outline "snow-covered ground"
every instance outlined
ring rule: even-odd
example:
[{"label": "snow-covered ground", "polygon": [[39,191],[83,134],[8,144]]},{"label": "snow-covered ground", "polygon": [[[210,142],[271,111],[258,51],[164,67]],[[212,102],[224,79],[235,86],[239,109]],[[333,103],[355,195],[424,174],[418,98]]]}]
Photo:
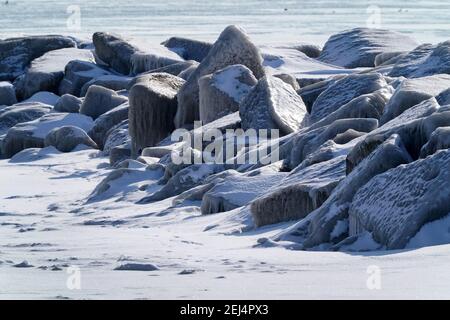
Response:
[{"label": "snow-covered ground", "polygon": [[[402,251],[359,253],[290,251],[280,247],[264,248],[255,246],[259,238],[272,236],[288,226],[285,224],[234,235],[225,235],[227,226],[206,231],[208,226],[220,224],[234,212],[202,217],[197,206],[186,206],[164,211],[171,203],[170,199],[156,204],[137,205],[133,202],[143,196],[140,185],[159,178],[158,172],[148,173],[138,166],[115,182],[119,185],[126,183],[127,187],[112,188],[101,197],[86,201],[96,186],[110,171],[107,158],[101,157],[99,151],[85,150],[64,154],[50,148],[39,150],[27,150],[10,160],[0,160],[0,299],[27,298],[150,299],[241,299],[356,298],[382,299],[387,298],[450,298],[450,245]],[[76,270],[70,267],[80,267],[81,290],[70,290],[67,285]],[[121,266],[127,269],[145,269],[156,265],[157,271],[121,271],[113,269]]]}]

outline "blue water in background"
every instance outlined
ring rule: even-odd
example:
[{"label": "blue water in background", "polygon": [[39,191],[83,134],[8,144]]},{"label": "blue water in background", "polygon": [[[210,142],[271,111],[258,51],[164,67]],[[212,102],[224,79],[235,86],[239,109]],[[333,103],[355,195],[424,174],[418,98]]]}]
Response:
[{"label": "blue water in background", "polygon": [[[20,35],[43,34],[71,34],[87,39],[94,31],[109,31],[145,39],[151,41],[160,42],[173,35],[184,36],[213,41],[224,27],[230,24],[237,24],[243,27],[257,43],[306,42],[321,44],[332,34],[353,27],[370,25],[408,33],[421,42],[438,42],[450,39],[450,1],[398,0],[363,1],[349,0],[293,0],[289,1],[267,0],[235,0],[218,2],[214,0],[129,0],[125,1],[113,0],[102,1],[96,0],[10,0],[8,5],[4,4],[6,0],[0,0],[0,39]],[[68,28],[67,21],[77,16],[67,12],[70,5],[80,6],[80,29]]]}]

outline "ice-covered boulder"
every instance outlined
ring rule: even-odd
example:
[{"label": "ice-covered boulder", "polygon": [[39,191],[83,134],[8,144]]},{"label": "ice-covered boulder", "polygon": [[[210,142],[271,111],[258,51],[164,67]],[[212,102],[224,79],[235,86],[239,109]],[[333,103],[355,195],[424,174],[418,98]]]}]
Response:
[{"label": "ice-covered boulder", "polygon": [[264,77],[264,70],[261,64],[263,60],[259,51],[242,30],[235,26],[228,26],[222,33],[211,49],[208,55],[190,76],[177,95],[178,101],[178,109],[174,124],[178,128],[186,124],[192,124],[195,120],[199,120],[199,90],[198,81],[202,76],[210,74],[231,65],[240,64],[244,65],[249,68],[257,79]]},{"label": "ice-covered boulder", "polygon": [[405,51],[410,51],[417,47],[418,43],[409,37],[400,33],[382,29],[362,28],[357,28],[344,31],[332,36],[326,43],[318,59],[321,61],[346,68],[371,67],[375,67],[375,57],[381,53]]},{"label": "ice-covered boulder", "polygon": [[403,249],[414,235],[427,223],[447,216],[450,206],[450,151],[445,150],[425,159],[414,162],[388,171],[375,177],[357,192],[349,209],[350,223],[350,235],[357,235],[365,231],[371,232],[374,239],[388,249]]},{"label": "ice-covered boulder", "polygon": [[210,75],[206,75],[200,78],[198,82],[199,86],[200,118],[204,125],[229,114],[239,111],[239,105],[252,88],[258,82],[249,69],[242,65],[232,65],[216,72]]},{"label": "ice-covered boulder", "polygon": [[295,91],[296,91],[300,90],[300,86],[297,80],[293,75],[287,74],[281,73],[283,74],[274,74],[274,77],[276,77],[282,80],[286,83],[292,86]]},{"label": "ice-covered boulder", "polygon": [[448,88],[450,88],[450,75],[435,75],[427,77],[410,79],[404,79],[398,87],[390,100],[386,106],[380,122],[383,124],[391,120],[399,115],[409,108],[410,108],[430,98],[437,96],[442,92]]},{"label": "ice-covered boulder", "polygon": [[74,60],[94,62],[94,56],[90,50],[79,49],[75,48],[67,48],[48,52],[42,56],[32,61],[30,66],[25,73],[16,79],[14,83],[17,95],[21,101],[30,97],[34,94],[41,91],[46,91],[58,93],[58,90],[60,83],[64,76],[64,71],[66,66],[70,61]]},{"label": "ice-covered boulder", "polygon": [[436,98],[437,102],[442,106],[450,105],[450,88],[440,93]]},{"label": "ice-covered boulder", "polygon": [[293,220],[298,220],[304,218],[311,212],[320,207],[330,195],[339,182],[345,178],[345,156],[342,156],[304,168],[298,168],[294,170],[285,178],[279,177],[274,185],[267,188],[270,191],[260,190],[265,194],[252,202],[250,208],[254,222],[257,227]]},{"label": "ice-covered boulder", "polygon": [[120,95],[114,91],[100,86],[93,85],[89,88],[85,98],[84,97],[83,103],[80,109],[80,113],[91,117],[95,120],[101,115],[128,101],[126,97]]},{"label": "ice-covered boulder", "polygon": [[128,119],[129,107],[129,103],[124,103],[101,115],[96,119],[92,128],[87,134],[93,139],[100,149],[104,149],[105,142],[108,137],[108,134],[113,127],[119,124],[123,121]]},{"label": "ice-covered boulder", "polygon": [[17,100],[14,86],[9,82],[4,81],[0,81],[0,106],[4,105],[9,106],[14,104],[17,103]]},{"label": "ice-covered boulder", "polygon": [[166,47],[172,51],[176,53],[181,57],[186,60],[192,60],[200,62],[207,56],[213,45],[213,44],[207,42],[190,39],[186,38],[178,37],[172,37],[162,43]]},{"label": "ice-covered boulder", "polygon": [[178,76],[186,81],[187,81],[192,74],[196,71],[199,65],[195,64],[194,64],[179,73]]},{"label": "ice-covered boulder", "polygon": [[83,85],[80,92],[80,96],[84,97],[87,93],[88,89],[93,85],[101,86],[115,91],[125,90],[129,88],[129,85],[133,78],[129,77],[116,75],[103,75],[105,76],[100,76],[91,80]]},{"label": "ice-covered boulder", "polygon": [[299,43],[301,44],[297,44],[292,47],[293,48],[303,53],[307,56],[311,58],[318,58],[320,55],[322,51],[322,49],[320,46],[313,44],[303,43]]},{"label": "ice-covered boulder", "polygon": [[65,69],[64,77],[60,84],[59,89],[59,94],[62,95],[67,94],[71,94],[78,97],[81,96],[81,91],[83,86],[90,81],[97,78],[104,76],[110,76],[113,74],[100,66],[91,62],[74,60],[68,63]]},{"label": "ice-covered boulder", "polygon": [[321,207],[312,212],[305,218],[279,235],[275,237],[275,240],[281,240],[299,242],[305,250],[314,247],[325,244],[335,244],[348,237],[349,233],[348,226],[348,210],[351,203],[356,192],[375,176],[400,165],[411,162],[413,160],[405,149],[399,136],[394,135],[382,144],[351,172],[345,179],[341,181]]},{"label": "ice-covered boulder", "polygon": [[54,106],[56,105],[60,98],[59,96],[51,92],[43,91],[42,92],[38,92],[29,98],[21,102],[24,103],[31,103],[35,102],[49,105]]},{"label": "ice-covered boulder", "polygon": [[50,131],[46,136],[44,142],[45,147],[53,146],[58,150],[62,152],[70,152],[75,149],[78,145],[82,145],[96,149],[99,147],[96,144],[88,135],[84,130],[76,126],[71,126],[69,125],[56,128]]},{"label": "ice-covered boulder", "polygon": [[308,85],[297,90],[298,94],[301,96],[307,108],[308,113],[310,113],[314,103],[320,95],[322,93],[339,79],[345,76],[338,76],[336,77],[332,77],[328,79],[311,84]]},{"label": "ice-covered boulder", "polygon": [[57,103],[56,103],[54,107],[54,111],[60,112],[75,113],[79,113],[83,100],[74,96],[69,94],[64,94],[66,95],[61,96]]},{"label": "ice-covered boulder", "polygon": [[312,107],[310,119],[311,123],[319,121],[338,109],[355,98],[365,94],[368,94],[378,90],[388,85],[386,81],[382,75],[378,73],[372,73],[370,74],[360,74],[350,75],[337,81],[329,86],[326,90],[321,93],[314,103]]},{"label": "ice-covered boulder", "polygon": [[243,100],[240,105],[239,110],[242,121],[242,127],[244,130],[251,129],[280,129],[280,135],[285,135],[297,131],[307,124],[307,111],[302,99],[291,86],[287,84],[280,79],[269,76],[261,78],[258,83]]},{"label": "ice-covered boulder", "polygon": [[435,130],[432,134],[428,142],[422,147],[420,155],[421,158],[426,158],[427,156],[435,154],[439,150],[450,149],[450,126],[446,127],[440,127]]},{"label": "ice-covered boulder", "polygon": [[167,73],[176,76],[180,76],[178,75],[191,67],[197,67],[198,63],[194,61],[183,61],[166,66],[142,73],[133,78],[131,82],[129,83],[128,88],[129,89],[137,83],[141,79],[146,77],[150,74],[155,73]]},{"label": "ice-covered boulder", "polygon": [[398,77],[403,76],[409,78],[415,78],[429,76],[436,74],[450,74],[450,40],[436,45],[427,44],[421,45],[398,60],[389,74],[392,77]]},{"label": "ice-covered boulder", "polygon": [[384,53],[381,53],[376,56],[375,61],[375,67],[377,67],[385,65],[390,65],[394,64],[401,58],[407,54],[409,52],[388,52]]},{"label": "ice-covered boulder", "polygon": [[165,73],[156,73],[148,75],[140,80],[131,88],[129,96],[130,100],[129,118],[130,128],[130,134],[132,138],[133,152],[137,156],[146,147],[152,147],[165,138],[174,130],[174,118],[177,111],[177,102],[176,95],[178,91],[184,83],[184,80],[175,76]]},{"label": "ice-covered boulder", "polygon": [[25,149],[30,148],[40,148],[44,147],[44,140],[48,133],[55,128],[71,125],[76,126],[86,131],[90,130],[93,124],[93,120],[91,118],[84,115],[71,113],[48,113],[40,118],[32,121],[18,124],[8,130],[4,140],[2,149],[4,155],[8,158]]},{"label": "ice-covered boulder", "polygon": [[129,134],[129,129],[128,120],[125,120],[114,126],[108,131],[106,135],[106,139],[104,142],[103,154],[106,156],[110,156],[110,163],[114,166],[118,162],[122,161],[123,159],[127,159],[131,158],[131,138]]},{"label": "ice-covered boulder", "polygon": [[68,37],[53,35],[47,36],[38,36],[14,38],[4,40],[0,40],[0,81],[12,81],[23,73],[30,63],[33,60],[43,55],[47,52],[64,48],[71,48],[76,47],[76,42]]},{"label": "ice-covered boulder", "polygon": [[4,108],[0,108],[0,135],[4,134],[8,130],[12,127],[19,123],[28,122],[39,118],[50,112],[52,108],[50,105],[46,105],[41,103],[21,103],[8,107]]}]

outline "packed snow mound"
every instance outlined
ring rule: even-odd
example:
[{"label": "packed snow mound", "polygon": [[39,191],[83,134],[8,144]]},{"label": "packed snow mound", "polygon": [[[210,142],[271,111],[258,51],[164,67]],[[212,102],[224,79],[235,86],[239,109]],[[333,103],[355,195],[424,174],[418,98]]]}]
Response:
[{"label": "packed snow mound", "polygon": [[77,46],[74,40],[68,37],[54,35],[49,35],[47,36],[38,36],[14,38],[3,40],[0,41],[0,52],[2,53],[0,57],[0,81],[13,81],[25,71],[31,61],[43,55],[47,52],[64,48],[72,48]]},{"label": "packed snow mound", "polygon": [[450,151],[446,150],[424,159],[391,170],[374,178],[357,192],[349,209],[350,223],[350,235],[357,235],[365,231],[371,232],[375,240],[390,249],[403,249],[415,234],[427,223],[445,217],[450,207],[450,169]]},{"label": "packed snow mound", "polygon": [[76,126],[86,131],[90,130],[93,125],[93,119],[82,114],[66,113],[48,113],[40,118],[32,121],[18,124],[9,129],[3,141],[2,151],[7,158],[11,157],[22,150],[29,148],[44,148],[44,140],[48,133],[55,128],[71,125]]},{"label": "packed snow mound", "polygon": [[206,124],[238,111],[240,103],[257,83],[257,80],[249,69],[242,65],[232,65],[216,72],[216,73],[204,76],[199,79],[199,101],[200,119],[204,125]]},{"label": "packed snow mound", "polygon": [[308,118],[306,107],[301,98],[290,85],[287,84],[280,79],[270,76],[260,79],[258,83],[240,104],[239,110],[242,121],[242,127],[244,130],[251,129],[279,129],[282,135],[293,133],[305,126]]},{"label": "packed snow mound", "polygon": [[9,82],[5,81],[0,81],[0,106],[9,106],[14,104],[17,103],[16,93],[15,90],[14,86]]},{"label": "packed snow mound", "polygon": [[437,45],[425,44],[418,47],[398,60],[389,74],[392,77],[399,77],[401,76],[409,78],[415,78],[429,76],[436,74],[450,74],[450,40]]},{"label": "packed snow mound", "polygon": [[44,143],[45,147],[54,146],[58,151],[65,152],[70,152],[74,150],[78,145],[83,145],[92,148],[97,149],[98,147],[96,144],[88,135],[84,130],[78,127],[74,126],[64,126],[53,129],[49,132],[45,138]]},{"label": "packed snow mound", "polygon": [[199,90],[198,81],[201,77],[212,73],[231,65],[242,64],[251,70],[256,78],[258,79],[264,76],[264,70],[262,66],[262,58],[258,48],[252,43],[247,35],[239,28],[235,26],[228,26],[221,34],[206,57],[190,76],[177,95],[178,101],[178,109],[174,124],[178,128],[186,124],[192,124],[195,120],[199,120]]},{"label": "packed snow mound", "polygon": [[413,50],[418,45],[416,41],[403,34],[387,30],[379,29],[357,28],[341,32],[332,36],[326,43],[318,59],[324,62],[347,68],[368,67],[375,67],[375,57],[381,53],[392,52],[401,52]]},{"label": "packed snow mound", "polygon": [[59,85],[64,76],[64,71],[66,66],[70,61],[75,60],[93,62],[95,61],[94,56],[90,50],[71,48],[67,48],[48,52],[42,56],[32,61],[31,65],[23,75],[17,78],[14,84],[16,88],[17,95],[20,100],[27,99],[37,92],[42,91],[58,92]]},{"label": "packed snow mound", "polygon": [[360,74],[350,75],[339,80],[332,84],[319,95],[312,107],[310,119],[311,123],[318,122],[327,116],[352,100],[362,95],[374,92],[388,86],[388,85],[384,77],[378,73],[373,73],[369,74]]},{"label": "packed snow mound", "polygon": [[177,54],[181,57],[186,60],[193,60],[198,62],[202,62],[209,53],[213,45],[213,44],[207,42],[191,39],[179,37],[172,37],[162,43],[166,47]]}]

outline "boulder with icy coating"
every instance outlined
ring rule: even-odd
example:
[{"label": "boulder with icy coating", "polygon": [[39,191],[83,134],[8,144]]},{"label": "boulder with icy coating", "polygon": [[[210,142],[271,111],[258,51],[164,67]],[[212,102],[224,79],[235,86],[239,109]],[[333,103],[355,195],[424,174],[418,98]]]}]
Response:
[{"label": "boulder with icy coating", "polygon": [[90,50],[71,48],[67,48],[48,52],[42,56],[32,61],[30,66],[24,74],[17,78],[14,83],[18,98],[22,100],[29,98],[34,94],[41,91],[47,91],[57,93],[60,83],[64,76],[64,71],[67,64],[71,61],[76,60],[81,61],[94,62],[94,56]]},{"label": "boulder with icy coating", "polygon": [[68,37],[60,36],[55,35],[55,36],[50,35],[48,36],[38,36],[15,38],[0,40],[0,81],[12,81],[23,73],[30,63],[35,59],[43,55],[47,52],[64,48],[71,48],[76,47],[75,41]]},{"label": "boulder with icy coating", "polygon": [[252,43],[248,37],[242,30],[235,26],[228,26],[222,33],[211,49],[208,55],[190,76],[177,95],[178,101],[178,109],[174,124],[178,128],[186,124],[192,124],[195,120],[199,120],[199,90],[198,81],[202,76],[213,73],[230,65],[241,64],[249,68],[257,79],[264,77],[264,70],[262,66],[262,57],[257,47]]},{"label": "boulder with icy coating", "polygon": [[311,110],[314,103],[320,95],[323,92],[334,83],[339,79],[345,76],[338,76],[336,77],[332,77],[329,79],[323,80],[300,88],[297,92],[302,98],[307,108],[308,113],[311,113]]},{"label": "boulder with icy coating", "polygon": [[442,106],[450,105],[450,88],[440,93],[436,98],[437,102]]},{"label": "boulder with icy coating", "polygon": [[133,78],[129,77],[116,75],[104,75],[93,79],[83,85],[80,92],[80,96],[84,97],[87,93],[88,89],[93,85],[101,86],[115,91],[125,90],[129,88],[129,85]]},{"label": "boulder with icy coating", "polygon": [[201,63],[208,54],[213,46],[213,44],[207,42],[190,39],[186,38],[178,37],[172,37],[162,43],[166,47],[172,51],[176,53],[181,57],[186,60],[193,60]]},{"label": "boulder with icy coating", "polygon": [[408,78],[415,78],[429,76],[437,74],[450,74],[450,40],[436,45],[426,44],[421,45],[398,60],[389,74],[392,77],[398,77],[402,76]]},{"label": "boulder with icy coating", "polygon": [[61,96],[57,103],[56,103],[54,107],[54,111],[60,112],[75,113],[79,113],[81,107],[83,102],[83,100],[74,96],[69,94],[64,94],[66,95]]},{"label": "boulder with icy coating", "polygon": [[363,28],[357,28],[344,31],[332,36],[326,43],[318,59],[321,61],[346,68],[371,67],[375,67],[375,60],[376,56],[382,53],[392,52],[407,51],[413,50],[418,44],[411,38],[403,34],[387,30]]},{"label": "boulder with icy coating", "polygon": [[374,178],[357,192],[349,209],[350,223],[350,235],[357,235],[365,231],[371,232],[374,240],[390,249],[403,249],[414,235],[427,223],[445,217],[448,213],[450,205],[450,150],[439,152],[432,156],[391,170]]},{"label": "boulder with icy coating", "polygon": [[441,92],[450,87],[450,75],[434,75],[428,77],[409,79],[405,79],[397,88],[389,102],[387,104],[380,122],[383,124],[393,119],[408,109],[428,99],[439,95]]},{"label": "boulder with icy coating", "polygon": [[[129,135],[129,129],[128,120],[125,120],[114,126],[107,132],[105,141],[104,142],[103,154],[106,156],[110,155],[111,165],[117,162],[112,160],[115,155],[116,157],[126,155],[129,159],[131,156],[131,138]],[[114,153],[113,149],[118,149],[114,156],[110,153]],[[124,150],[130,150],[128,152]]]},{"label": "boulder with icy coating", "polygon": [[307,111],[302,99],[291,86],[287,84],[280,79],[270,76],[266,76],[259,80],[258,84],[254,87],[241,103],[239,110],[242,121],[242,127],[244,130],[251,129],[280,129],[280,135],[285,135],[297,131],[305,125],[307,115]]},{"label": "boulder with icy coating", "polygon": [[14,86],[9,82],[4,81],[0,81],[0,106],[4,105],[9,106],[14,104],[17,103],[17,100]]},{"label": "boulder with icy coating", "polygon": [[104,76],[111,76],[112,73],[104,69],[98,65],[90,62],[74,60],[74,61],[69,62],[65,68],[64,77],[59,86],[59,95],[70,94],[79,97],[81,96],[81,91],[84,85],[94,79]]},{"label": "boulder with icy coating", "polygon": [[299,167],[293,171],[286,177],[279,182],[281,178],[277,179],[277,184],[267,191],[263,190],[265,194],[252,202],[250,208],[254,222],[257,227],[293,220],[298,220],[304,218],[311,212],[318,208],[324,203],[338,183],[345,178],[345,155],[334,159],[304,168]]},{"label": "boulder with icy coating", "polygon": [[128,102],[127,98],[118,94],[115,91],[99,86],[94,85],[89,88],[85,98],[84,97],[83,103],[80,109],[80,113],[91,117],[95,120],[101,115],[107,112],[124,103]]},{"label": "boulder with icy coating", "polygon": [[45,138],[44,143],[44,147],[54,146],[58,150],[62,152],[70,152],[75,149],[78,145],[82,145],[96,149],[99,147],[96,144],[88,135],[84,130],[78,127],[74,126],[64,126],[53,129],[49,132]]},{"label": "boulder with icy coating", "polygon": [[93,124],[93,120],[91,118],[84,115],[71,113],[49,113],[38,119],[28,122],[18,124],[9,129],[3,141],[3,145],[2,150],[4,155],[8,158],[25,149],[30,148],[44,148],[44,140],[48,133],[55,128],[70,125],[76,126],[86,131],[90,130]]},{"label": "boulder with icy coating", "polygon": [[258,82],[249,69],[242,65],[232,65],[216,72],[213,74],[201,77],[198,82],[199,86],[200,108],[200,120],[205,124],[211,122],[229,114],[239,111],[239,105],[252,88]]},{"label": "boulder with icy coating", "polygon": [[286,83],[292,86],[295,91],[296,91],[300,90],[300,86],[296,78],[292,75],[282,73],[284,74],[275,74],[274,77],[276,77],[282,80]]},{"label": "boulder with icy coating", "polygon": [[103,114],[96,119],[92,128],[87,134],[93,139],[100,149],[104,149],[105,142],[108,137],[108,134],[113,127],[119,124],[123,121],[128,119],[129,107],[129,103],[125,103]]},{"label": "boulder with icy coating", "polygon": [[0,110],[0,135],[4,134],[8,130],[17,124],[34,120],[39,118],[50,112],[52,108],[51,106],[40,103],[22,103],[1,109]]},{"label": "boulder with icy coating", "polygon": [[429,140],[422,148],[420,154],[420,158],[425,158],[430,155],[432,155],[438,151],[446,149],[450,149],[450,126],[446,127],[440,127],[435,130],[432,134]]},{"label": "boulder with icy coating", "polygon": [[176,95],[178,91],[184,83],[184,80],[175,76],[165,73],[156,73],[148,75],[140,80],[131,88],[129,96],[130,102],[129,116],[130,132],[132,138],[133,152],[137,156],[144,148],[154,146],[163,139],[167,137],[174,129],[174,118],[177,111],[177,102]]},{"label": "boulder with icy coating", "polygon": [[380,89],[388,85],[386,81],[382,75],[377,73],[373,73],[371,74],[360,74],[350,75],[337,81],[329,86],[329,87],[318,96],[312,107],[310,119],[311,123],[317,122],[324,118],[344,105],[354,99],[362,95],[371,93]]}]

